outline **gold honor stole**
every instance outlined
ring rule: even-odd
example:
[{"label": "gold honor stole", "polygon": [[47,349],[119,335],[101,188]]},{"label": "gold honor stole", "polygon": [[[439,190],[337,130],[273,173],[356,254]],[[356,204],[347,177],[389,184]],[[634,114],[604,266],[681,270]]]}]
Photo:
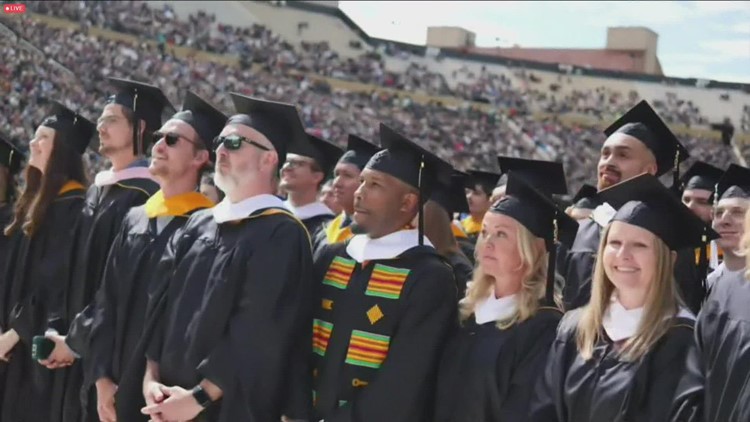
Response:
[{"label": "gold honor stole", "polygon": [[[706,258],[710,263],[711,257],[711,245],[710,243],[706,245]],[[696,265],[699,264],[700,258],[700,248],[696,248],[695,251],[695,261]],[[717,247],[718,257],[720,261],[723,257],[723,253],[721,249]]]},{"label": "gold honor stole", "polygon": [[59,192],[58,191],[58,196],[62,195],[68,192],[75,190],[84,190],[86,189],[84,185],[83,185],[77,181],[73,180],[68,180],[61,188]]},{"label": "gold honor stole", "polygon": [[215,205],[212,200],[200,193],[193,191],[174,196],[169,198],[165,198],[163,192],[160,190],[149,198],[145,204],[145,211],[149,219],[153,218],[169,216],[185,216],[189,213],[197,209],[211,208]]},{"label": "gold honor stole", "polygon": [[474,220],[472,216],[467,216],[461,223],[462,227],[466,235],[471,236],[476,234],[481,231],[481,221],[478,222]]},{"label": "gold honor stole", "polygon": [[453,234],[456,239],[465,239],[469,237],[467,235],[464,231],[459,222],[458,222],[454,220],[451,222],[451,226],[452,232]]},{"label": "gold honor stole", "polygon": [[341,228],[341,224],[343,223],[345,216],[343,212],[336,217],[331,222],[326,228],[326,234],[327,242],[331,244],[343,242],[349,239],[354,236],[349,225],[345,228]]}]

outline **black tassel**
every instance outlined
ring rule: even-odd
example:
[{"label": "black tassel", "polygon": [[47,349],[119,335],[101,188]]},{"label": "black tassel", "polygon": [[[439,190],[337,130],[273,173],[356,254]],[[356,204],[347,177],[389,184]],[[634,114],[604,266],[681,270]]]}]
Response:
[{"label": "black tassel", "polygon": [[700,277],[699,286],[699,304],[702,305],[707,298],[708,294],[707,278],[709,265],[707,249],[709,242],[705,233],[702,238],[701,248],[699,252],[698,273]]},{"label": "black tassel", "polygon": [[419,203],[418,224],[418,245],[423,247],[424,243],[424,203],[423,199],[424,191],[423,186],[422,179],[424,164],[424,156],[422,156],[420,161],[420,165],[418,177],[418,199]]}]

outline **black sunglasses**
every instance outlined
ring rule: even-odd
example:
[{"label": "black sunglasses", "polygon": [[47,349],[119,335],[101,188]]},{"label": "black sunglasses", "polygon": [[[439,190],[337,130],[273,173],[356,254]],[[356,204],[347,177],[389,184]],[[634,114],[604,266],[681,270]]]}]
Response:
[{"label": "black sunglasses", "polygon": [[214,150],[218,149],[222,144],[227,150],[233,151],[237,150],[241,147],[242,143],[247,143],[256,147],[264,151],[270,151],[271,149],[263,145],[251,140],[241,136],[237,135],[228,135],[226,136],[217,136],[214,140],[213,144]]},{"label": "black sunglasses", "polygon": [[152,134],[154,145],[162,139],[164,139],[166,144],[171,147],[175,145],[179,140],[181,138],[197,146],[196,142],[186,137],[176,133],[171,132],[167,133],[164,133],[157,131]]}]

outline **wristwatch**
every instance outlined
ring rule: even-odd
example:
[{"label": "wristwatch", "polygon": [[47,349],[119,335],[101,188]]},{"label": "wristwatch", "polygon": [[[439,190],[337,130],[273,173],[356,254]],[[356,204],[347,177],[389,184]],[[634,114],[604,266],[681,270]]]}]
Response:
[{"label": "wristwatch", "polygon": [[205,391],[202,386],[199,385],[192,389],[192,395],[198,404],[205,409],[210,406],[213,402],[210,397]]}]

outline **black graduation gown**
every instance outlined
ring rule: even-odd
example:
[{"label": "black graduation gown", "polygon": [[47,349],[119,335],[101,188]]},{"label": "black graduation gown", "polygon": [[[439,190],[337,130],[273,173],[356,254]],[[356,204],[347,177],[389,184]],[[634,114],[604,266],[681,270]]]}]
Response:
[{"label": "black graduation gown", "polygon": [[[109,377],[115,384],[119,384],[125,373],[132,372],[142,381],[145,365],[144,351],[135,353],[141,340],[146,319],[146,311],[153,274],[170,237],[186,223],[188,216],[174,216],[161,231],[157,231],[157,218],[149,219],[143,205],[131,209],[123,221],[119,234],[112,245],[100,288],[95,298],[89,353],[83,363],[86,374],[82,395],[83,403],[96,399],[96,391],[93,384],[102,377]],[[149,418],[139,413],[122,420],[144,420]]]},{"label": "black graduation gown", "polygon": [[[2,233],[12,219],[12,215],[13,208],[11,204],[0,205],[0,329],[4,329],[7,319],[7,311],[4,303],[6,295],[5,290],[10,284],[5,276],[7,264],[11,260],[14,253],[13,248],[13,243],[11,237],[6,236]],[[0,385],[3,385],[6,366],[5,362],[0,361]],[[0,403],[2,403],[2,398],[3,392],[0,388]]]},{"label": "black graduation gown", "polygon": [[119,232],[121,223],[131,208],[145,203],[160,187],[151,179],[127,179],[106,187],[99,187],[93,184],[88,190],[83,213],[84,214],[79,259],[77,259],[74,275],[74,284],[67,299],[67,310],[74,318],[67,335],[66,343],[76,352],[85,358],[88,347],[93,308],[88,307],[92,302],[100,284],[109,252],[115,238]]},{"label": "black graduation gown", "polygon": [[541,308],[535,316],[521,323],[504,330],[498,329],[495,322],[477,325],[473,317],[454,335],[444,350],[439,372],[437,387],[435,422],[466,422],[470,421],[493,422],[522,422],[528,420],[530,400],[536,381],[541,375],[562,314],[557,308]]},{"label": "black graduation gown", "polygon": [[7,367],[3,387],[3,402],[0,410],[2,422],[54,422],[63,420],[64,380],[69,370],[63,369],[51,371],[31,359],[31,347],[34,336],[43,335],[48,328],[64,332],[66,327],[61,316],[64,310],[65,289],[68,287],[75,257],[74,243],[84,201],[84,189],[75,189],[62,194],[52,201],[36,234],[31,239],[18,230],[12,238],[17,253],[7,267],[6,278],[6,294],[4,298],[3,330],[14,329],[21,338],[11,353],[11,359]]},{"label": "black graduation gown", "polygon": [[577,234],[574,243],[567,252],[563,261],[558,260],[558,272],[565,278],[565,286],[563,290],[563,299],[566,310],[576,309],[587,304],[590,298],[592,277],[601,235],[601,228],[593,219],[587,219],[580,222]]},{"label": "black graduation gown", "polygon": [[452,267],[457,290],[457,298],[460,299],[464,297],[466,290],[467,283],[472,280],[473,272],[473,266],[469,260],[462,254],[455,253],[448,256],[447,261]]},{"label": "black graduation gown", "polygon": [[745,422],[750,420],[750,328],[747,323],[750,319],[750,283],[743,279],[727,277],[717,281],[697,320],[695,334],[695,344],[688,355],[686,371],[679,387],[672,420],[681,422],[690,421]]},{"label": "black graduation gown", "polygon": [[199,211],[192,215],[181,232],[170,240],[155,276],[168,283],[164,313],[148,347],[147,358],[159,363],[160,379],[164,385],[192,388],[205,378],[218,385],[223,391],[223,399],[206,412],[209,421],[254,422],[278,421],[283,413],[293,419],[307,419],[310,406],[311,370],[307,365],[311,341],[310,324],[312,316],[312,261],[310,240],[301,223],[281,208],[269,208],[255,212],[240,222],[217,224],[210,210]]},{"label": "black graduation gown", "polygon": [[586,362],[579,356],[576,344],[576,328],[582,311],[578,310],[567,313],[562,321],[548,358],[544,374],[537,384],[531,406],[531,422],[663,422],[668,420],[671,405],[681,376],[685,369],[687,352],[692,342],[694,320],[676,317],[673,326],[641,360],[634,362],[623,362],[618,359],[613,348],[613,344],[606,336],[596,345],[593,358]]},{"label": "black graduation gown", "polygon": [[[142,204],[159,189],[159,185],[149,179],[127,179],[106,187],[91,186],[87,192],[78,244],[79,255],[76,261],[71,285],[67,291],[65,317],[67,327],[60,334],[67,334],[66,342],[72,350],[85,359],[88,351],[90,332],[93,321],[93,307],[89,306],[93,303],[95,294],[99,287],[108,255],[115,238],[119,232],[121,223],[131,208]],[[83,371],[81,359],[77,359],[69,370],[66,389],[65,422],[79,422],[87,413],[87,421],[98,422],[98,416],[95,411],[95,403],[90,403],[85,413],[81,410],[81,391],[83,383]]]},{"label": "black graduation gown", "polygon": [[431,413],[434,408],[434,384],[441,351],[447,336],[456,324],[456,290],[451,268],[431,247],[413,247],[394,259],[369,261],[365,267],[355,262],[346,252],[348,241],[322,247],[315,259],[315,277],[319,300],[313,329],[314,389],[313,395],[315,404],[314,421],[339,422],[425,422],[432,421]]}]

